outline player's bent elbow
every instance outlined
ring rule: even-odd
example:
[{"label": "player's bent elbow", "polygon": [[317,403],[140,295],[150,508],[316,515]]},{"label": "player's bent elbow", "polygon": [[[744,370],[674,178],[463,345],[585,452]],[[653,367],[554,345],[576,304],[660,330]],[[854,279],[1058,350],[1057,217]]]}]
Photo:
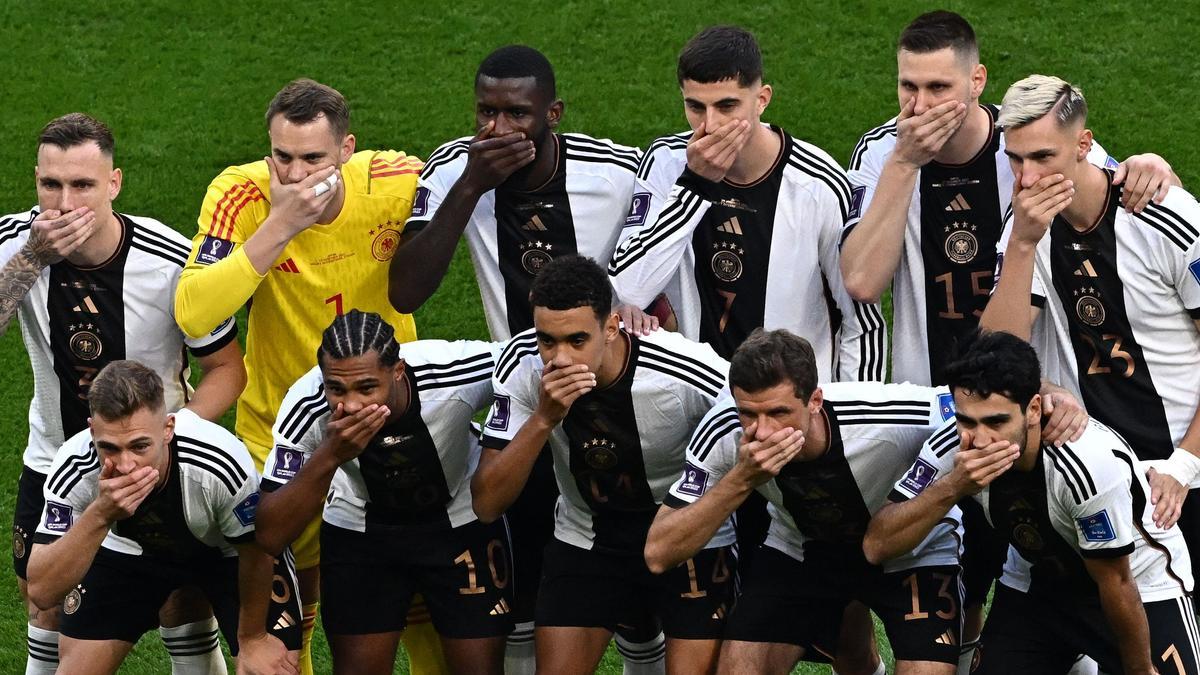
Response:
[{"label": "player's bent elbow", "polygon": [[260,527],[255,529],[255,542],[258,548],[273,558],[279,557],[290,542],[284,542],[275,532],[265,531]]},{"label": "player's bent elbow", "polygon": [[473,510],[478,520],[485,524],[489,524],[499,519],[503,514],[503,509],[498,508],[486,499],[482,500],[473,496],[472,503]]},{"label": "player's bent elbow", "polygon": [[869,529],[867,533],[864,537],[862,547],[864,555],[868,562],[873,565],[881,565],[896,556],[888,550],[886,539],[873,532]]},{"label": "player's bent elbow", "polygon": [[849,296],[855,301],[860,303],[873,304],[879,302],[884,288],[879,288],[868,279],[864,278],[865,275],[854,273],[849,273],[849,275],[843,267],[843,282]]},{"label": "player's bent elbow", "polygon": [[647,567],[652,574],[659,575],[664,573],[676,566],[672,564],[662,546],[658,545],[655,541],[648,539],[644,550],[644,556]]},{"label": "player's bent elbow", "polygon": [[28,577],[27,591],[29,599],[40,611],[50,611],[60,606],[63,596],[54,597],[44,579],[44,576],[35,572],[31,565],[27,575]]}]

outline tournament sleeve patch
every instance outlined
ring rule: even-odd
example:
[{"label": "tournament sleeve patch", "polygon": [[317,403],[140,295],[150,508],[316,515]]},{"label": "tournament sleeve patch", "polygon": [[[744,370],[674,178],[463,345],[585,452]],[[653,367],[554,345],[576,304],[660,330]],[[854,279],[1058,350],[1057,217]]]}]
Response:
[{"label": "tournament sleeve patch", "polygon": [[1104,166],[1110,169],[1117,169],[1119,166],[1119,162],[1115,158],[1110,155],[1109,154],[1106,158]]},{"label": "tournament sleeve patch", "polygon": [[416,190],[410,217],[423,217],[427,215],[428,203],[430,192],[428,188],[421,186]]},{"label": "tournament sleeve patch", "polygon": [[498,394],[494,394],[494,402],[491,414],[485,427],[500,431],[507,431],[510,422],[511,402],[509,396]]},{"label": "tournament sleeve patch", "polygon": [[1076,519],[1086,541],[1091,542],[1106,542],[1116,540],[1116,535],[1106,510],[1101,511],[1087,517]]},{"label": "tournament sleeve patch", "polygon": [[938,399],[938,404],[941,417],[943,422],[955,416],[955,407],[952,393],[948,392],[939,394]]},{"label": "tournament sleeve patch", "polygon": [[1200,258],[1191,262],[1188,267],[1189,270],[1198,283],[1200,283]]},{"label": "tournament sleeve patch", "polygon": [[260,494],[256,492],[249,496],[234,508],[233,512],[238,521],[244,526],[254,525],[257,507],[260,499]]},{"label": "tournament sleeve patch", "polygon": [[905,476],[901,481],[900,485],[913,494],[921,494],[926,487],[930,484],[938,472],[937,469],[922,459],[918,458]]},{"label": "tournament sleeve patch", "polygon": [[638,192],[633,195],[630,211],[625,222],[626,227],[643,225],[647,216],[651,199],[650,193],[646,192]]},{"label": "tournament sleeve patch", "polygon": [[304,456],[302,452],[296,449],[282,446],[276,446],[275,450],[276,454],[275,460],[275,464],[271,472],[273,477],[286,481],[290,481],[297,473],[302,465],[304,460]]},{"label": "tournament sleeve patch", "polygon": [[696,466],[690,462],[686,462],[682,481],[679,485],[678,490],[680,493],[698,497],[702,496],[706,489],[709,476],[707,471]]},{"label": "tournament sleeve patch", "polygon": [[70,506],[48,501],[46,504],[44,527],[48,530],[54,532],[65,532],[70,528],[72,520],[72,507]]},{"label": "tournament sleeve patch", "polygon": [[200,245],[199,250],[195,259],[198,264],[205,265],[213,264],[227,257],[234,250],[234,245],[232,241],[215,237],[211,235],[206,235]]},{"label": "tournament sleeve patch", "polygon": [[848,219],[855,219],[861,217],[861,209],[864,199],[866,190],[866,186],[854,186],[851,193],[850,210],[849,209]]}]

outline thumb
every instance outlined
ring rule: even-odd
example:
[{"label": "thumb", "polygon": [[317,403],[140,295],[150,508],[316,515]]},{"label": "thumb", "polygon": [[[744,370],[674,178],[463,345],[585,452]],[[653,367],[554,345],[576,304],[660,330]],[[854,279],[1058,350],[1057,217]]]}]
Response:
[{"label": "thumb", "polygon": [[702,120],[698,127],[695,130],[692,137],[692,140],[698,140],[702,138],[707,135],[706,126],[706,120]]},{"label": "thumb", "polygon": [[495,121],[493,120],[479,128],[473,140],[478,141],[490,137],[491,134],[495,127]]},{"label": "thumb", "polygon": [[915,108],[915,95],[905,100],[902,104],[898,118],[898,120],[905,120],[912,116]]},{"label": "thumb", "polygon": [[1111,185],[1119,185],[1124,182],[1127,174],[1127,162],[1121,162],[1118,166],[1114,173]]},{"label": "thumb", "polygon": [[106,458],[103,462],[100,475],[100,479],[107,479],[111,478],[114,472],[114,464],[112,460]]},{"label": "thumb", "polygon": [[264,158],[267,165],[269,176],[269,181],[273,186],[279,183],[277,176],[278,171],[274,161],[270,155]]},{"label": "thumb", "polygon": [[1054,410],[1054,398],[1053,394],[1048,394],[1043,397],[1043,413],[1047,415],[1052,414]]}]

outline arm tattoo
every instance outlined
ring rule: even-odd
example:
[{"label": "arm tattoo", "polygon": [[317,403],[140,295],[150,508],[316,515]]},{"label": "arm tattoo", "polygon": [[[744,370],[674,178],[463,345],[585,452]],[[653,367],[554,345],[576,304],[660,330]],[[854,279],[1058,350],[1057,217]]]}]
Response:
[{"label": "arm tattoo", "polygon": [[4,334],[21,301],[39,277],[46,264],[35,248],[25,245],[0,270],[0,335]]}]

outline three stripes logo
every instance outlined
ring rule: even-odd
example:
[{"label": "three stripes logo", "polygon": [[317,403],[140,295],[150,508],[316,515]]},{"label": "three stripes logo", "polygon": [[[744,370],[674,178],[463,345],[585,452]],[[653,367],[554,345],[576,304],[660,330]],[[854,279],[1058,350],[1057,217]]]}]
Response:
[{"label": "three stripes logo", "polygon": [[546,232],[548,229],[537,214],[535,215],[522,226],[522,230],[529,231]]},{"label": "three stripes logo", "polygon": [[83,301],[78,305],[72,308],[72,311],[80,313],[101,314],[92,299],[90,295],[84,297]]},{"label": "three stripes logo", "polygon": [[1089,259],[1085,259],[1078,269],[1073,272],[1073,275],[1093,278],[1097,278],[1098,275]]},{"label": "three stripes logo", "polygon": [[720,225],[717,229],[718,232],[742,236],[743,232],[737,217],[734,216]]},{"label": "three stripes logo", "polygon": [[945,208],[946,211],[954,212],[971,210],[970,205],[962,194],[958,193],[955,197]]},{"label": "three stripes logo", "polygon": [[938,637],[934,642],[938,644],[949,645],[957,645],[957,640],[952,631],[948,629],[947,631]]},{"label": "three stripes logo", "polygon": [[508,614],[510,612],[510,608],[506,600],[502,598],[489,613],[490,616],[496,616]]},{"label": "three stripes logo", "polygon": [[292,258],[288,258],[274,268],[280,271],[297,274],[301,272]]},{"label": "three stripes logo", "polygon": [[274,630],[280,630],[289,628],[295,625],[295,618],[288,611],[284,611],[274,626]]}]

